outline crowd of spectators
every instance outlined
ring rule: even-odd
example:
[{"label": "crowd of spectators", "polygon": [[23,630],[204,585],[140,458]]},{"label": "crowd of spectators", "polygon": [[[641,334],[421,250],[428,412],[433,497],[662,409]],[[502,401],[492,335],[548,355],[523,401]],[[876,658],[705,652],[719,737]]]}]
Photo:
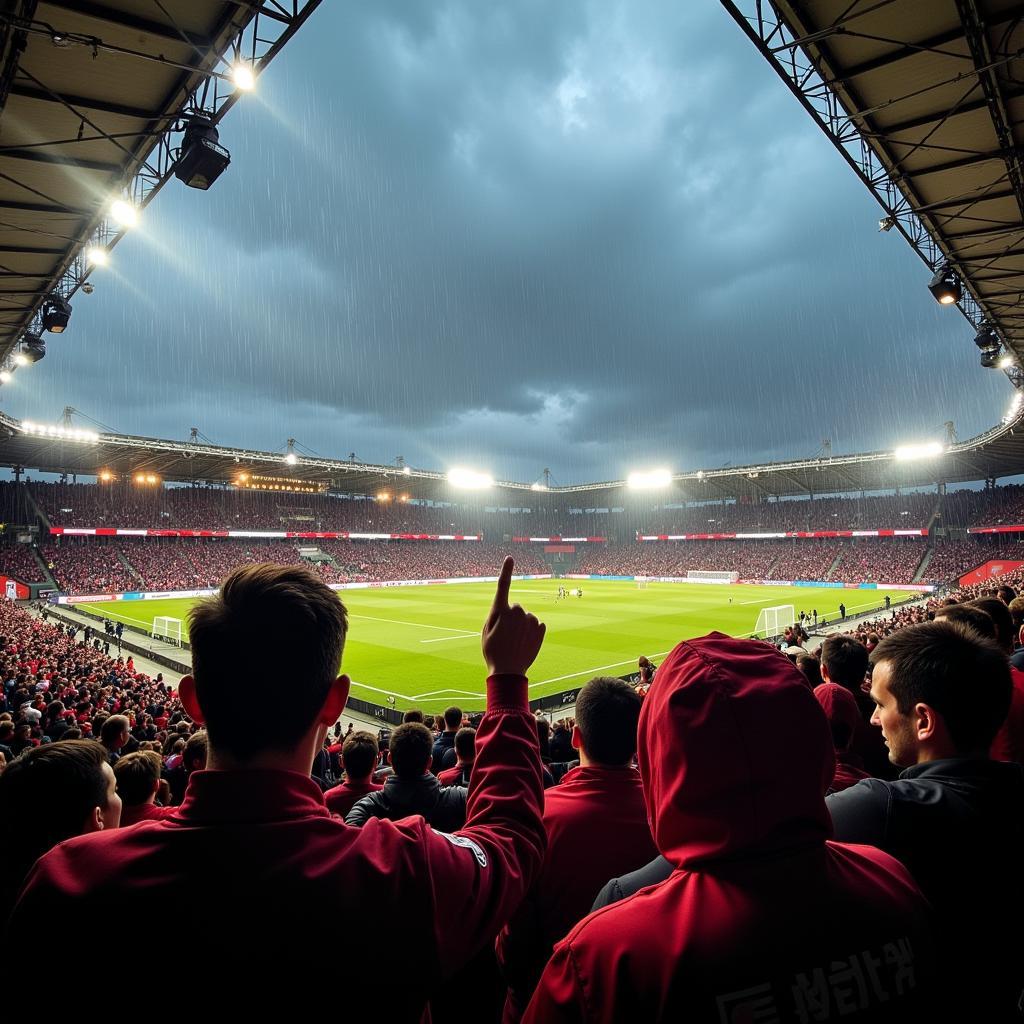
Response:
[{"label": "crowd of spectators", "polygon": [[23,582],[37,582],[45,579],[45,575],[34,555],[32,546],[16,543],[0,546],[0,575],[12,577]]},{"label": "crowd of spectators", "polygon": [[[482,633],[488,711],[468,717],[456,706],[434,721],[413,710],[388,735],[334,725],[347,698],[348,677],[336,675],[348,626],[342,606],[316,575],[292,565],[253,565],[234,573],[192,621],[193,669],[176,691],[7,602],[0,602],[0,912],[7,949],[43,950],[56,921],[137,921],[170,907],[199,907],[209,954],[190,963],[190,981],[208,993],[232,991],[261,966],[259,997],[294,996],[295,974],[280,967],[330,950],[349,1013],[399,1020],[456,1020],[549,1022],[678,1019],[827,1019],[827,1011],[854,1020],[1013,1020],[1024,979],[1021,938],[1005,925],[1024,909],[1019,873],[1024,787],[1024,678],[1010,658],[1024,615],[1013,589],[973,586],[853,627],[853,634],[828,637],[811,672],[764,643],[712,634],[680,643],[657,667],[641,658],[641,686],[599,676],[582,686],[573,717],[550,724],[529,712],[527,673],[546,637],[543,624],[508,599],[513,565],[505,563]],[[387,994],[374,984],[382,950],[362,925],[387,910]],[[120,944],[118,968],[133,972],[153,966],[152,944]],[[62,962],[60,981],[87,984],[96,977],[93,957]],[[287,621],[290,645],[265,645],[266,621]]]}]

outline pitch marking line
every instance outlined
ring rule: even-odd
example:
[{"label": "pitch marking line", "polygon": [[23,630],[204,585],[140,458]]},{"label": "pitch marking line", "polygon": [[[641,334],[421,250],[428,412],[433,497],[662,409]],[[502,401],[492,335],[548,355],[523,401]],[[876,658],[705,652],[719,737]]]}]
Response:
[{"label": "pitch marking line", "polygon": [[416,622],[378,617],[362,614],[350,613],[350,618],[364,619],[393,624],[398,624],[421,628],[439,630],[448,632],[469,633],[464,628],[446,627]]},{"label": "pitch marking line", "polygon": [[426,644],[456,640],[464,640],[470,638],[474,638],[479,636],[479,634],[474,632],[472,633],[466,632],[466,633],[454,636],[435,638],[420,640],[419,643]]}]

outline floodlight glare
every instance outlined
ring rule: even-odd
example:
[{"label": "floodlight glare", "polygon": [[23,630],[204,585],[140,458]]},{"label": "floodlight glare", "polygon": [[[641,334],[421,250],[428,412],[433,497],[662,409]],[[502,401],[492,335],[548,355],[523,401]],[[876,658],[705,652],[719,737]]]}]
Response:
[{"label": "floodlight glare", "polygon": [[231,78],[235,86],[239,89],[245,91],[249,91],[253,89],[255,85],[255,76],[251,64],[244,60],[240,60],[233,65],[231,72]]},{"label": "floodlight glare", "polygon": [[23,337],[22,347],[19,355],[24,358],[27,364],[35,363],[44,358],[46,353],[45,340],[42,336],[33,332],[27,332]]},{"label": "floodlight glare", "polygon": [[10,382],[12,378],[12,373],[8,370],[4,369],[0,371],[0,383],[6,384]]},{"label": "floodlight glare", "polygon": [[124,199],[116,199],[111,203],[109,211],[111,217],[120,227],[125,228],[134,227],[138,221],[138,215],[136,207],[130,202]]},{"label": "floodlight glare", "polygon": [[547,486],[539,482],[534,482],[531,486],[531,490],[536,491],[544,491],[549,490]]},{"label": "floodlight glare", "polygon": [[175,165],[175,175],[188,186],[196,189],[207,190],[230,163],[230,153],[218,144],[219,132],[208,117],[196,115],[188,121],[178,158]]},{"label": "floodlight glare", "polygon": [[44,301],[42,308],[42,321],[44,330],[54,333],[61,333],[67,328],[72,310],[70,303],[58,293],[51,293]]},{"label": "floodlight glare", "polygon": [[954,270],[947,266],[943,266],[936,271],[929,283],[928,288],[939,303],[944,305],[953,304],[960,301],[962,292],[960,279]]},{"label": "floodlight glare", "polygon": [[454,487],[462,489],[485,489],[493,486],[494,481],[491,475],[464,468],[453,468],[447,475],[448,482]]},{"label": "floodlight glare", "polygon": [[647,472],[631,472],[627,478],[627,486],[631,489],[655,489],[667,487],[671,484],[672,474],[668,469],[660,469]]},{"label": "floodlight glare", "polygon": [[295,452],[288,452],[284,457],[284,462],[289,465],[295,465],[298,461]]},{"label": "floodlight glare", "polygon": [[31,360],[21,351],[16,351],[12,357],[14,362],[18,366],[26,366],[30,364]]},{"label": "floodlight glare", "polygon": [[944,452],[944,446],[939,442],[930,442],[926,443],[901,446],[894,451],[894,456],[897,460],[906,461],[936,457]]},{"label": "floodlight glare", "polygon": [[404,466],[402,470],[403,474],[409,476],[407,475],[411,475],[412,471],[410,467],[408,466]]},{"label": "floodlight glare", "polygon": [[1004,370],[1013,365],[1014,361],[1013,355],[1005,354],[999,360],[997,364],[998,368]]},{"label": "floodlight glare", "polygon": [[100,267],[107,266],[109,262],[109,252],[105,247],[93,245],[86,250],[85,256],[88,263],[92,266],[98,266]]}]

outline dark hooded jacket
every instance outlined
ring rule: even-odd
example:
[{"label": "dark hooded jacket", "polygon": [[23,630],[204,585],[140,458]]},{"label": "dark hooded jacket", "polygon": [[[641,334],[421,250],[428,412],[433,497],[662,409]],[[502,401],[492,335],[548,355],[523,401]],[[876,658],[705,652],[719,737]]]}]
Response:
[{"label": "dark hooded jacket", "polygon": [[824,714],[799,672],[771,645],[714,634],[678,645],[659,670],[640,715],[638,758],[656,846],[674,867],[668,879],[587,917],[556,948],[526,1013],[525,1021],[657,1021],[788,1020],[906,1021],[918,1018],[931,985],[930,910],[905,869],[892,857],[874,849],[830,842],[831,824],[823,798],[835,771],[832,742]]}]

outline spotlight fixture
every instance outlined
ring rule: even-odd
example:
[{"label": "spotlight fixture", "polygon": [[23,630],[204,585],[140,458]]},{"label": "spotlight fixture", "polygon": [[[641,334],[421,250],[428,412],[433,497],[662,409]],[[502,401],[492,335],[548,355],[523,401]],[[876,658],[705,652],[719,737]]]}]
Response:
[{"label": "spotlight fixture", "polygon": [[980,359],[981,366],[985,368],[995,368],[999,361],[999,348],[987,349],[981,352]]},{"label": "spotlight fixture", "polygon": [[68,325],[72,311],[72,307],[68,301],[57,293],[51,293],[44,301],[42,307],[42,322],[44,330],[54,333],[63,333]]},{"label": "spotlight fixture", "polygon": [[946,265],[937,270],[930,281],[928,287],[931,293],[940,304],[949,305],[960,301],[962,293],[961,283],[959,277],[951,267]]},{"label": "spotlight fixture", "polygon": [[991,325],[986,322],[982,322],[979,326],[973,342],[980,350],[984,350],[999,347],[1000,342]]},{"label": "spotlight fixture", "polygon": [[879,220],[878,225],[879,232],[888,232],[894,227],[896,222],[895,217],[890,215]]},{"label": "spotlight fixture", "polygon": [[189,187],[204,190],[208,189],[230,163],[230,152],[218,144],[219,132],[208,116],[195,115],[189,119],[184,132],[184,136],[175,168],[175,175]]},{"label": "spotlight fixture", "polygon": [[138,221],[138,215],[136,207],[130,202],[124,199],[120,198],[113,201],[110,206],[109,211],[111,217],[120,227],[125,228],[135,227]]},{"label": "spotlight fixture", "polygon": [[85,295],[89,295],[93,294],[94,290],[94,285],[90,282],[87,281],[82,283],[81,289]]},{"label": "spotlight fixture", "polygon": [[34,333],[26,333],[23,337],[22,347],[19,354],[26,360],[26,365],[35,363],[43,359],[46,353],[46,347],[45,340],[41,335]]}]

